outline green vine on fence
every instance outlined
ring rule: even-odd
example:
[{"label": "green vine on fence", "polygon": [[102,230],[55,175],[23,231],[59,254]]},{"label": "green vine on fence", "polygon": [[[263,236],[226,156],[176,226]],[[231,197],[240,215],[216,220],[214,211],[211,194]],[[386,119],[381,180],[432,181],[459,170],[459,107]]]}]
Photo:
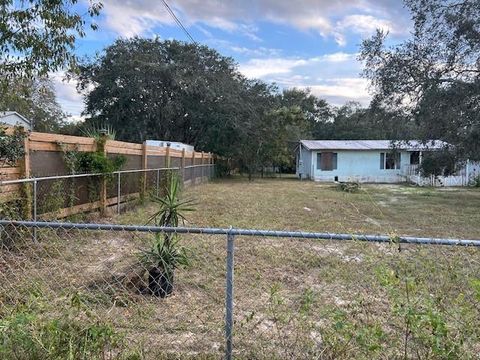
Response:
[{"label": "green vine on fence", "polygon": [[[107,136],[94,137],[97,151],[93,152],[83,152],[79,151],[77,145],[72,149],[61,143],[58,143],[63,153],[63,159],[69,173],[71,174],[90,173],[103,175],[97,178],[88,178],[88,198],[91,203],[98,199],[99,195],[99,181],[106,179],[109,184],[113,178],[112,173],[121,169],[126,162],[126,157],[122,155],[117,155],[110,158],[105,152],[106,141],[110,138]],[[73,206],[76,199],[76,193],[75,178],[73,178],[71,184],[69,195],[69,206]]]},{"label": "green vine on fence", "polygon": [[[0,168],[7,166],[13,167],[18,165],[18,161],[24,157],[25,153],[24,141],[27,134],[24,128],[19,126],[15,126],[12,134],[7,134],[6,131],[7,127],[0,126]],[[14,199],[0,204],[0,217],[15,219],[22,215],[30,216],[28,209],[29,197],[28,185],[24,185],[22,188],[22,195],[20,199]],[[3,172],[0,176],[3,179]]]},{"label": "green vine on fence", "polygon": [[22,126],[16,126],[12,134],[10,135],[6,134],[6,127],[0,127],[0,166],[16,166],[18,161],[25,155],[24,142],[25,136],[26,138],[26,133]]}]

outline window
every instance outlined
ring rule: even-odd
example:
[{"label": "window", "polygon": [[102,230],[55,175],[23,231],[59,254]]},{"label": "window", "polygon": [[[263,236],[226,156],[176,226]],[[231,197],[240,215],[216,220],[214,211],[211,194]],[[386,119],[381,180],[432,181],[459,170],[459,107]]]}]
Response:
[{"label": "window", "polygon": [[337,153],[329,152],[324,152],[322,153],[317,153],[317,169],[324,171],[329,171],[338,169],[337,168]]},{"label": "window", "polygon": [[410,153],[410,164],[413,165],[418,165],[420,161],[420,153],[419,151],[415,151]]},{"label": "window", "polygon": [[380,169],[384,169],[388,170],[395,169],[400,169],[401,161],[401,155],[399,152],[393,153],[389,152],[391,153],[380,153]]}]

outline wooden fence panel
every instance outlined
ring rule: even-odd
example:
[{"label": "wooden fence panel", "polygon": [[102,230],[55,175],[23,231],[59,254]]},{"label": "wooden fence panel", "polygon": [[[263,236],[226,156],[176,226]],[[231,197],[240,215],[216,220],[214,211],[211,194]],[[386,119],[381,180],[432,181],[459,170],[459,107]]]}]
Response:
[{"label": "wooden fence panel", "polygon": [[[65,150],[85,152],[93,152],[98,149],[94,138],[35,132],[30,132],[25,141],[26,155],[17,166],[0,168],[0,181],[32,177],[43,177],[68,174],[69,170],[64,161]],[[167,166],[180,168],[185,182],[195,183],[195,178],[202,174],[199,168],[187,168],[191,165],[210,164],[212,157],[209,153],[181,151],[174,149],[113,140],[107,140],[105,144],[105,152],[109,158],[121,155],[126,157],[126,162],[122,170],[133,170],[163,168]],[[58,218],[92,210],[101,209],[107,206],[117,204],[118,185],[116,177],[108,180],[106,198],[99,193],[92,199],[91,189],[102,187],[94,179],[80,178],[76,179],[50,180],[39,183],[37,191],[40,198],[53,197],[56,188],[63,186],[65,198],[61,200],[63,208],[55,213]],[[157,181],[158,175],[154,173],[149,173],[143,178],[136,173],[129,174],[125,173],[121,175],[121,202],[129,201],[140,196],[145,187],[146,182],[150,186]],[[0,201],[4,202],[13,199],[21,197],[22,184],[0,185]],[[43,209],[39,208],[43,213],[43,218],[48,218],[54,216],[48,210],[48,206]],[[7,134],[13,133],[13,128],[7,128]]]}]

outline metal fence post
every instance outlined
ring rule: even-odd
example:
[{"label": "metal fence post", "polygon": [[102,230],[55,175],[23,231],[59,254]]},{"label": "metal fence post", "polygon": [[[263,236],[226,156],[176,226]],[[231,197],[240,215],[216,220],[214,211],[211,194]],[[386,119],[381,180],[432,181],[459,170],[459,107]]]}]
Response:
[{"label": "metal fence post", "polygon": [[[37,222],[37,180],[34,180],[33,183],[33,221]],[[36,242],[37,242],[37,229],[35,226],[33,229],[33,241]]]},{"label": "metal fence post", "polygon": [[233,234],[227,234],[227,256],[226,283],[226,307],[225,330],[225,337],[226,343],[225,360],[232,360],[232,354],[233,346],[232,342],[233,330],[233,304],[234,282],[234,238],[235,238]]},{"label": "metal fence post", "polygon": [[121,174],[122,173],[118,172],[117,187],[117,213],[120,214],[121,195]]},{"label": "metal fence post", "polygon": [[156,175],[156,195],[158,198],[159,194],[159,190],[160,176],[160,170],[157,170]]}]

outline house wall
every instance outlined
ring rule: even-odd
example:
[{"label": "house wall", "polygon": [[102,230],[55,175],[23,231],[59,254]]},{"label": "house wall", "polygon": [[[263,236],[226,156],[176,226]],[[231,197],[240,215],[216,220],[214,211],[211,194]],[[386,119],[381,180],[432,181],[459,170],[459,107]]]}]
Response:
[{"label": "house wall", "polygon": [[5,124],[11,126],[21,126],[28,130],[32,130],[30,124],[26,123],[22,118],[15,114],[10,114],[0,118],[0,123]]},{"label": "house wall", "polygon": [[410,165],[410,153],[406,151],[401,152],[401,165],[400,169],[380,169],[380,153],[388,151],[375,150],[375,151],[333,150],[337,155],[337,169],[330,171],[323,171],[317,168],[317,153],[323,151],[312,151],[311,163],[313,168],[313,178],[317,181],[334,181],[336,176],[338,181],[380,182],[385,183],[389,183],[402,182],[406,181],[406,177],[402,175],[402,168],[406,165]]},{"label": "house wall", "polygon": [[[302,146],[298,152],[297,150],[297,157],[296,162],[297,160],[296,173],[297,177],[300,177],[300,174],[302,174],[302,178],[307,179],[312,179],[313,170],[312,167],[312,152],[308,150],[304,147]],[[300,160],[302,160],[302,164],[300,164]]]}]

